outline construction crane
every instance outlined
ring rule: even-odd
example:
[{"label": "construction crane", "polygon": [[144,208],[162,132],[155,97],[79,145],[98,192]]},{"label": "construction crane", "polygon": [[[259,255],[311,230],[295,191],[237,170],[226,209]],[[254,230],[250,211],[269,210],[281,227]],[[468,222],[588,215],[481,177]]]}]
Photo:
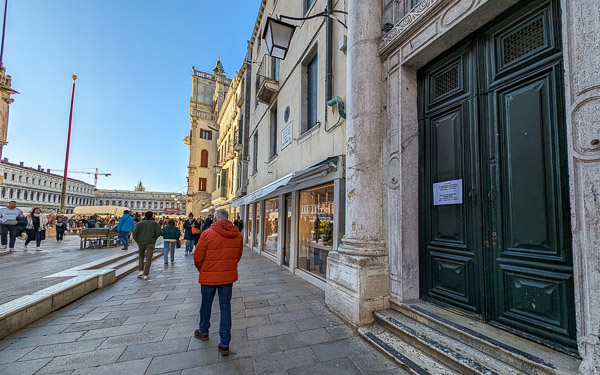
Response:
[{"label": "construction crane", "polygon": [[[95,168],[95,172],[90,172],[82,170],[70,170],[69,169],[68,174],[72,173],[94,175],[94,188],[98,188],[97,187],[98,176],[101,176],[108,177],[112,175],[109,173],[105,173],[99,172],[98,168]],[[48,170],[51,172],[64,172],[64,170],[52,169]]]}]

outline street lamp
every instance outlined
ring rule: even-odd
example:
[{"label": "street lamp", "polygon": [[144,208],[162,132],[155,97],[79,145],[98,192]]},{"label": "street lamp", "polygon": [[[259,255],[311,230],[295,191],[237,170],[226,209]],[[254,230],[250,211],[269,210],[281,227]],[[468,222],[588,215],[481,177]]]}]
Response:
[{"label": "street lamp", "polygon": [[269,55],[279,59],[285,59],[293,35],[295,30],[295,26],[270,17],[268,17],[263,35]]},{"label": "street lamp", "polygon": [[213,170],[215,174],[219,174],[221,172],[222,166],[220,164],[216,164],[213,166]]},{"label": "street lamp", "polygon": [[263,34],[263,38],[265,41],[269,55],[282,60],[286,57],[296,26],[283,22],[282,19],[285,19],[301,21],[320,17],[324,17],[330,19],[334,19],[347,29],[347,25],[332,15],[336,13],[347,14],[347,11],[333,10],[331,8],[330,0],[324,11],[307,17],[291,17],[280,14],[279,19],[268,17]]}]

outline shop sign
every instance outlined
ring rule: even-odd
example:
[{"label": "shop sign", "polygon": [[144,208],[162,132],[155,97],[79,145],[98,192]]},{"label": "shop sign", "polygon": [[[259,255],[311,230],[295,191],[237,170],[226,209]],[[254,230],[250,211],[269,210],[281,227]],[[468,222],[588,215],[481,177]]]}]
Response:
[{"label": "shop sign", "polygon": [[179,209],[175,208],[165,208],[164,211],[166,213],[179,213],[180,211]]},{"label": "shop sign", "polygon": [[453,180],[441,182],[433,184],[433,190],[434,206],[445,205],[454,205],[463,203],[463,179]]},{"label": "shop sign", "polygon": [[281,134],[281,148],[283,149],[292,142],[293,138],[293,134],[292,129],[293,122],[290,122],[287,126],[282,129]]}]

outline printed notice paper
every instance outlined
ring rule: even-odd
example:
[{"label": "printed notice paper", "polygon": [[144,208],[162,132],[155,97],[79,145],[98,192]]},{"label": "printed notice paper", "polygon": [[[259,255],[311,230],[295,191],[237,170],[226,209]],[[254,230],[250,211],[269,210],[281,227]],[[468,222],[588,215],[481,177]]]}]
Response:
[{"label": "printed notice paper", "polygon": [[434,206],[444,205],[448,205],[463,204],[463,180],[456,180],[446,181],[438,183],[433,184],[433,190]]}]

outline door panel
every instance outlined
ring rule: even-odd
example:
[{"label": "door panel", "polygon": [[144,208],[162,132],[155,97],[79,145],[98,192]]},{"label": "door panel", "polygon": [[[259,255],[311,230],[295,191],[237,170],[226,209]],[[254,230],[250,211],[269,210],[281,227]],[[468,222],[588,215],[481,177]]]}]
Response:
[{"label": "door panel", "polygon": [[498,175],[491,180],[490,189],[498,191],[498,210],[492,211],[495,235],[493,250],[493,281],[490,285],[495,307],[491,310],[490,321],[569,347],[575,346],[575,337],[573,307],[573,273],[569,237],[566,179],[561,170],[561,165],[565,165],[564,144],[564,123],[554,110],[560,105],[560,61],[550,66],[517,79],[493,90],[489,94],[493,106],[490,110],[498,133],[497,148],[494,155],[499,161]]},{"label": "door panel", "polygon": [[504,171],[502,191],[501,195],[504,201],[504,223],[505,229],[504,238],[506,250],[516,253],[542,253],[546,255],[558,255],[559,249],[556,242],[557,232],[556,191],[552,182],[554,178],[552,151],[552,139],[549,109],[549,77],[545,76],[521,86],[515,87],[499,94],[501,106],[498,118],[504,122],[502,131],[504,152],[502,163]]},{"label": "door panel", "polygon": [[[481,319],[483,311],[483,274],[478,271],[481,267],[481,230],[478,200],[472,198],[472,192],[479,182],[472,170],[477,168],[476,153],[469,151],[473,148],[477,149],[477,140],[472,138],[472,134],[477,134],[473,108],[475,101],[473,97],[470,77],[472,65],[469,47],[456,49],[451,59],[433,67],[425,75],[429,91],[427,102],[422,105],[428,108],[429,115],[424,123],[427,142],[425,160],[427,166],[425,204],[428,208],[426,215],[432,219],[427,223],[426,236],[426,247],[424,259],[425,275],[429,275],[424,281],[424,294],[435,300],[459,308]],[[462,205],[433,205],[433,184],[453,180],[462,180],[463,190],[469,201]]]}]

